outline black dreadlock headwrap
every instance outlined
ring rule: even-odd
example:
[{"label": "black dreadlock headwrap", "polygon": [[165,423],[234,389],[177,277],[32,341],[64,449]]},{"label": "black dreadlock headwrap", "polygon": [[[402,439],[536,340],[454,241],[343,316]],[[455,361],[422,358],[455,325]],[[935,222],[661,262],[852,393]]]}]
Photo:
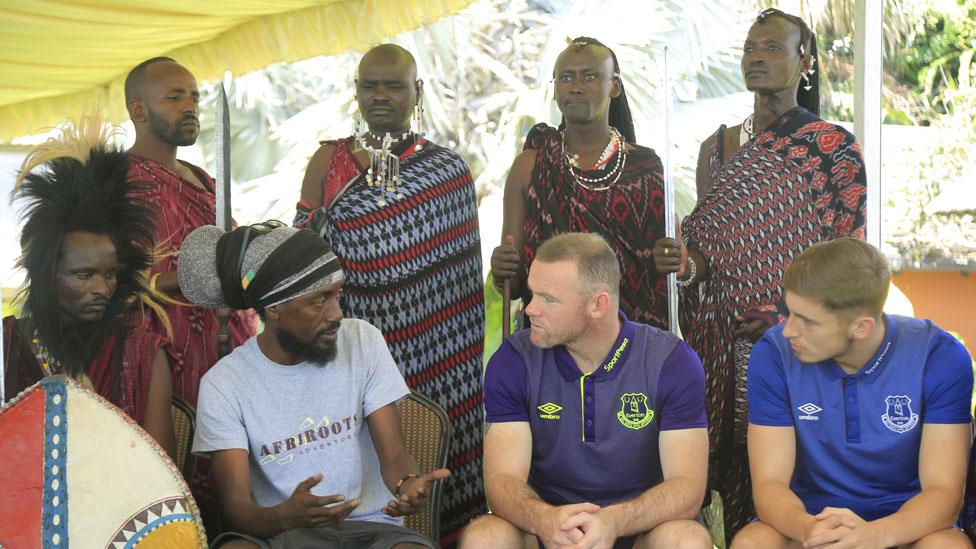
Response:
[{"label": "black dreadlock headwrap", "polygon": [[[808,54],[813,58],[815,64],[818,54],[816,36],[804,20],[797,16],[789,14],[775,8],[769,8],[761,11],[756,20],[756,24],[764,24],[768,17],[780,17],[800,28],[800,36],[799,55],[804,59]],[[805,82],[801,82],[797,89],[796,100],[798,105],[819,116],[820,112],[820,93],[819,76],[820,72],[814,64],[814,72],[808,75],[810,90],[804,89]]]},{"label": "black dreadlock headwrap", "polygon": [[[617,97],[611,98],[609,108],[609,125],[617,129],[628,143],[636,144],[635,129],[624,86],[618,61],[614,51],[598,40],[588,37],[577,37],[571,41],[570,45],[576,52],[587,46],[596,46],[604,48],[609,51],[613,62],[613,77],[619,79],[620,93]],[[563,116],[558,129],[561,130],[565,128],[565,119]]]},{"label": "black dreadlock headwrap", "polygon": [[[25,284],[20,294],[24,296],[23,319],[29,332],[22,334],[29,338],[36,334],[50,355],[69,375],[80,377],[98,352],[106,334],[119,321],[120,315],[138,299],[161,314],[161,310],[151,297],[156,295],[145,278],[145,272],[153,263],[152,212],[146,203],[130,194],[139,187],[127,182],[128,154],[106,145],[112,131],[104,129],[99,118],[93,115],[63,129],[60,135],[34,148],[22,164],[12,197],[25,202],[21,240],[22,253],[17,264],[26,270]],[[61,318],[54,291],[54,277],[66,234],[78,231],[107,235],[114,243],[121,269],[117,274],[117,287],[101,320],[97,322],[65,324]]]}]

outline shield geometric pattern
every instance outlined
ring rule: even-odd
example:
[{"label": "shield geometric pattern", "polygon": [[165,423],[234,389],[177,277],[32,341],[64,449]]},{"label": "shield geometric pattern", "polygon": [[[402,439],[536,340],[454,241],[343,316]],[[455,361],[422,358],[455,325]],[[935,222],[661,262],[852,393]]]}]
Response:
[{"label": "shield geometric pattern", "polygon": [[65,547],[69,545],[118,549],[134,547],[206,547],[206,539],[196,506],[181,475],[159,445],[130,418],[104,399],[63,375],[46,378],[18,395],[0,413],[0,455],[6,457],[0,475],[0,546],[9,548],[30,547]]}]

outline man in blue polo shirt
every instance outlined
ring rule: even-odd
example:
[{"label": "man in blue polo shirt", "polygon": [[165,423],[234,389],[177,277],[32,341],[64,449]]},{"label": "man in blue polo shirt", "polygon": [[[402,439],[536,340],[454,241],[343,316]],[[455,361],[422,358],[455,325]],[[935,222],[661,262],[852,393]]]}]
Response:
[{"label": "man in blue polo shirt", "polygon": [[882,314],[890,280],[888,264],[879,250],[858,239],[844,238],[815,245],[795,258],[784,274],[785,298],[790,315],[786,324],[770,329],[751,351],[748,388],[750,421],[748,441],[754,497],[759,519],[736,535],[733,548],[818,547],[971,547],[966,537],[952,526],[961,506],[970,442],[970,406],[973,384],[972,362],[965,348],[954,338],[928,321]]},{"label": "man in blue polo shirt", "polygon": [[571,233],[552,238],[540,247],[527,279],[533,298],[525,309],[532,326],[507,338],[488,363],[485,381],[486,422],[484,476],[487,495],[493,514],[476,519],[466,530],[461,543],[464,548],[532,547],[537,540],[546,547],[712,547],[707,530],[694,520],[703,499],[706,482],[708,443],[706,430],[704,372],[696,353],[670,333],[631,322],[619,310],[620,268],[613,251],[600,235]]}]

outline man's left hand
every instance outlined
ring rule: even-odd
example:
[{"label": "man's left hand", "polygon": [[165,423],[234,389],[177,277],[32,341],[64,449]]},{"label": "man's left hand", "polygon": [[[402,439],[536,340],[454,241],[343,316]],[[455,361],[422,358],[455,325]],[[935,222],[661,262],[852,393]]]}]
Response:
[{"label": "man's left hand", "polygon": [[431,491],[431,486],[435,481],[447,478],[452,473],[447,469],[437,469],[420,477],[407,479],[401,487],[398,499],[390,500],[382,510],[385,514],[395,517],[414,514],[422,509]]},{"label": "man's left hand", "polygon": [[830,518],[839,519],[839,528],[820,534],[815,534],[803,542],[805,548],[816,547],[829,543],[830,549],[884,549],[888,545],[881,538],[881,534],[874,523],[866,521],[849,509],[826,507],[815,517],[818,521]]},{"label": "man's left hand", "polygon": [[560,528],[566,532],[578,527],[585,535],[574,544],[565,549],[612,549],[617,538],[617,534],[611,525],[605,520],[606,514],[598,512],[596,513],[579,513],[569,518]]}]

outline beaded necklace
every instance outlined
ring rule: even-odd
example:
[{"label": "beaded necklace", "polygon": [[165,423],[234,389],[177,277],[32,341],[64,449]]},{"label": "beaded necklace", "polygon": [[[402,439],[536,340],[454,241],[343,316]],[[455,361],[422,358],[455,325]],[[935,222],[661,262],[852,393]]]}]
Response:
[{"label": "beaded necklace", "polygon": [[[564,163],[576,182],[579,186],[590,191],[606,191],[617,183],[623,171],[626,161],[626,145],[619,131],[611,126],[609,130],[609,141],[593,169],[598,169],[608,164],[611,158],[615,158],[614,166],[602,177],[592,178],[582,175],[582,169],[579,165],[579,155],[569,153],[565,142],[565,129],[561,133],[561,154]],[[609,180],[608,184],[600,185]]]},{"label": "beaded necklace", "polygon": [[[376,187],[382,189],[377,204],[381,206],[387,205],[384,192],[391,194],[397,199],[402,199],[403,195],[400,191],[400,180],[399,176],[400,168],[399,157],[391,152],[391,149],[406,140],[412,133],[408,130],[394,138],[388,131],[381,137],[370,131],[356,135],[356,144],[368,154],[370,162],[366,175],[366,182],[368,187]],[[369,135],[373,140],[381,143],[380,148],[373,148],[365,141],[365,134]]]},{"label": "beaded necklace", "polygon": [[42,344],[40,339],[36,332],[31,339],[31,345],[36,359],[43,371],[46,378],[62,371],[60,363],[52,357],[46,347]]}]

